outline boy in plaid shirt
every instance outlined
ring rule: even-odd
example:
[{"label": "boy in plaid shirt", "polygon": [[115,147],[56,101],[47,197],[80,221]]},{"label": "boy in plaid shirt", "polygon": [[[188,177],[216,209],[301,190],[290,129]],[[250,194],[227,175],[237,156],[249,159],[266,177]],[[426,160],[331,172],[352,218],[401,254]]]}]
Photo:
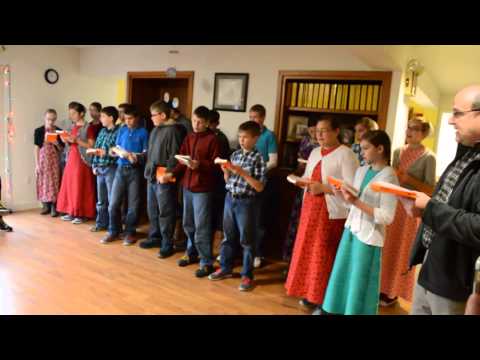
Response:
[{"label": "boy in plaid shirt", "polygon": [[214,281],[232,277],[234,253],[238,239],[243,250],[243,268],[241,274],[242,278],[239,291],[247,291],[253,289],[253,283],[254,239],[254,210],[257,200],[257,195],[264,190],[266,179],[266,166],[261,154],[255,149],[255,145],[260,135],[260,127],[255,121],[247,121],[239,126],[239,143],[242,148],[231,154],[231,166],[222,166],[226,183],[227,195],[225,201],[223,226],[225,237],[221,245],[221,254],[220,268],[214,273],[210,274],[209,279]]}]

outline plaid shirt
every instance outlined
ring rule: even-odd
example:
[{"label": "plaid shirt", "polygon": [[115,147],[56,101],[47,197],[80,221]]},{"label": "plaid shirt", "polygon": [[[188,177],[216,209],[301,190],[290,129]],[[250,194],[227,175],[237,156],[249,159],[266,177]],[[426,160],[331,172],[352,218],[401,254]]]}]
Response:
[{"label": "plaid shirt", "polygon": [[95,144],[95,148],[100,149],[104,149],[107,154],[105,157],[93,156],[92,167],[105,167],[114,165],[118,159],[107,155],[110,148],[115,146],[120,126],[116,126],[111,130],[106,129],[108,128],[103,128],[100,132],[98,136]]},{"label": "plaid shirt", "polygon": [[[461,159],[456,162],[454,166],[450,169],[445,178],[443,182],[439,188],[435,193],[432,198],[432,199],[437,201],[441,203],[447,203],[452,193],[455,186],[464,170],[466,169],[469,164],[476,160],[480,160],[480,152],[474,151],[468,151]],[[424,246],[428,249],[431,243],[432,239],[435,234],[433,230],[430,226],[424,225],[422,236],[422,242]]]},{"label": "plaid shirt", "polygon": [[[243,149],[239,149],[232,154],[230,158],[233,165],[239,166],[257,180],[265,184],[266,182],[266,166],[262,156],[259,151],[255,149],[245,153]],[[226,184],[226,189],[233,195],[257,196],[257,193],[254,188],[250,186],[244,178],[238,175],[230,174],[230,175]]]}]

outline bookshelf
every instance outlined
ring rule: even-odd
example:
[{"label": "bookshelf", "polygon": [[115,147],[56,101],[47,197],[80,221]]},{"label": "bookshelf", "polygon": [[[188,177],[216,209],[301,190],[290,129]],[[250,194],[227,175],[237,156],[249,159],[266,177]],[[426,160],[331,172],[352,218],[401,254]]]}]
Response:
[{"label": "bookshelf", "polygon": [[310,117],[318,117],[323,114],[335,115],[345,129],[353,129],[356,121],[362,117],[367,116],[375,120],[381,129],[385,129],[391,82],[391,72],[347,71],[280,71],[278,81],[275,132],[279,145],[279,165],[284,168],[293,170],[297,165],[296,161],[300,136],[293,140],[291,132],[293,128],[289,122],[292,117],[308,119]]}]

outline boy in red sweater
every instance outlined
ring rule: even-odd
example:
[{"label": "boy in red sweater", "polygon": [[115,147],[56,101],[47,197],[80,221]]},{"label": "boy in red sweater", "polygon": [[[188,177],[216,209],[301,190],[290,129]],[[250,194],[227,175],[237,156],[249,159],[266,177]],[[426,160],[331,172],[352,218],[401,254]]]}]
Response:
[{"label": "boy in red sweater", "polygon": [[182,178],[183,194],[183,228],[188,237],[186,254],[178,261],[178,266],[185,266],[197,262],[200,256],[200,267],[195,274],[199,278],[207,276],[213,272],[212,235],[212,205],[213,193],[216,187],[216,179],[215,174],[216,166],[213,161],[219,156],[219,144],[215,134],[208,127],[209,109],[202,105],[195,109],[192,119],[193,132],[187,135],[180,149],[179,155],[189,156],[191,160],[179,162],[172,172],[164,175],[162,181],[170,181],[173,176],[178,179]]}]

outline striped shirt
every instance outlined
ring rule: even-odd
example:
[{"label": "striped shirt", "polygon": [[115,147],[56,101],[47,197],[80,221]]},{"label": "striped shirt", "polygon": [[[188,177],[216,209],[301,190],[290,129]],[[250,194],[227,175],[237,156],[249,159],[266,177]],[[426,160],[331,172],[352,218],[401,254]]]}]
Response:
[{"label": "striped shirt", "polygon": [[94,155],[92,163],[92,167],[106,167],[114,165],[116,163],[117,159],[108,155],[108,152],[110,148],[115,146],[117,138],[119,131],[119,126],[115,126],[113,129],[109,129],[105,128],[101,129],[96,141],[95,146],[96,149],[101,149],[105,150],[106,154],[107,155],[103,157],[95,156]]},{"label": "striped shirt", "polygon": [[[240,167],[244,170],[251,176],[264,184],[266,183],[266,165],[259,151],[255,149],[249,152],[245,152],[243,149],[239,149],[232,154],[230,158],[232,164]],[[232,195],[239,196],[256,196],[257,194],[256,190],[251,186],[247,182],[243,177],[231,173],[226,184],[226,188]]]}]

